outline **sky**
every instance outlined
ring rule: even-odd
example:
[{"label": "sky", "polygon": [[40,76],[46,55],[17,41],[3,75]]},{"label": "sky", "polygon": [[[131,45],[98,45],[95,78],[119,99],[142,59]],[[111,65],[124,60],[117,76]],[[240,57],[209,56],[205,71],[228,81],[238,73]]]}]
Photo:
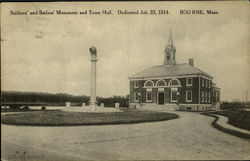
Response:
[{"label": "sky", "polygon": [[[248,91],[248,100],[250,100],[250,73],[249,69],[250,58],[249,13],[249,3],[239,2],[230,2],[226,3],[220,2],[133,2],[100,2],[96,3],[90,2],[69,3],[18,3],[7,3],[1,4],[1,77],[1,90],[27,91],[57,93],[66,93],[76,95],[90,95],[90,60],[89,47],[93,45],[97,48],[98,59],[97,66],[97,95],[104,97],[116,95],[127,95],[129,91],[129,81],[128,77],[149,67],[163,64],[164,50],[168,40],[170,27],[172,31],[173,41],[176,48],[176,63],[188,63],[188,58],[193,58],[195,66],[213,76],[214,81],[221,90],[221,100],[227,100],[238,99],[245,100],[246,91]],[[63,11],[80,11],[91,10],[95,11],[112,10],[113,15],[10,15],[10,11],[29,11],[44,10],[51,11],[59,9]],[[169,15],[118,15],[117,10],[129,11],[142,10],[153,10],[169,10]],[[220,13],[217,15],[180,15],[180,10],[191,10],[189,9],[204,10],[212,9]]]}]

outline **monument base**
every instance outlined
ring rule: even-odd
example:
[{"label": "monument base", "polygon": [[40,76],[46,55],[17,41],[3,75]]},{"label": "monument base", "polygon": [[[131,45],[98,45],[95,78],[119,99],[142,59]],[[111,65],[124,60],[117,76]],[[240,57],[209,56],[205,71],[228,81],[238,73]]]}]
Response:
[{"label": "monument base", "polygon": [[99,113],[110,112],[122,112],[118,109],[113,107],[107,107],[95,106],[94,111],[93,108],[92,109],[91,105],[89,106],[85,106],[84,108],[82,107],[73,107],[67,108],[67,107],[62,110],[62,111],[69,112],[90,112],[88,113],[95,112]]},{"label": "monument base", "polygon": [[92,112],[95,112],[96,110],[96,105],[95,104],[91,104],[90,107]]}]

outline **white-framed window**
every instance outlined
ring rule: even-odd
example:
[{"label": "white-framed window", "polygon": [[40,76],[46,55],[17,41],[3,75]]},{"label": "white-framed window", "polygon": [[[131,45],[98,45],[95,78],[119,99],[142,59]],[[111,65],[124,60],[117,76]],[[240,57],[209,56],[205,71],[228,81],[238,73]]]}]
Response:
[{"label": "white-framed window", "polygon": [[139,88],[139,81],[135,81],[134,83],[134,87],[137,88]]},{"label": "white-framed window", "polygon": [[177,91],[172,91],[171,94],[171,102],[177,102],[177,98],[178,100],[177,95]]},{"label": "white-framed window", "polygon": [[207,92],[205,92],[205,102],[207,102]]},{"label": "white-framed window", "polygon": [[204,102],[204,91],[202,91],[201,94],[202,94],[201,98],[201,102]]},{"label": "white-framed window", "polygon": [[186,91],[186,102],[192,102],[192,91]]},{"label": "white-framed window", "polygon": [[135,92],[134,95],[134,101],[137,102],[139,101],[139,92]]},{"label": "white-framed window", "polygon": [[192,78],[186,78],[186,86],[192,86],[193,80]]},{"label": "white-framed window", "polygon": [[204,80],[205,82],[204,78],[201,78],[202,86],[203,88],[204,86]]},{"label": "white-framed window", "polygon": [[148,102],[152,102],[152,92],[146,92],[146,101]]},{"label": "white-framed window", "polygon": [[211,95],[209,91],[208,96],[208,101],[210,104],[210,99]]},{"label": "white-framed window", "polygon": [[208,87],[208,80],[206,80],[206,87]]},{"label": "white-framed window", "polygon": [[208,87],[211,88],[211,81],[209,81]]},{"label": "white-framed window", "polygon": [[217,103],[217,92],[216,91],[214,92],[215,100]]},{"label": "white-framed window", "polygon": [[220,101],[220,91],[218,91],[217,96],[217,101]]},{"label": "white-framed window", "polygon": [[178,88],[172,88],[171,91],[171,102],[177,102],[178,101],[178,97],[177,92],[178,94]]}]

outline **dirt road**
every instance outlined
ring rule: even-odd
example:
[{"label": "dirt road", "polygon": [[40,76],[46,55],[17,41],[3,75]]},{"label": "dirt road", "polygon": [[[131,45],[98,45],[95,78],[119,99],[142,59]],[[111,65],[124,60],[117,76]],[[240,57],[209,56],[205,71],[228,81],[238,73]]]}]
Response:
[{"label": "dirt road", "polygon": [[14,154],[20,157],[27,158],[28,155],[35,157],[40,157],[41,160],[54,159],[64,160],[75,159],[92,159],[96,160],[105,159],[113,160],[150,159],[220,159],[250,159],[250,140],[239,138],[214,129],[211,125],[213,118],[196,113],[186,112],[176,112],[181,118],[168,121],[159,122],[124,125],[92,126],[64,127],[38,127],[2,125],[2,149],[3,159],[11,158]]}]

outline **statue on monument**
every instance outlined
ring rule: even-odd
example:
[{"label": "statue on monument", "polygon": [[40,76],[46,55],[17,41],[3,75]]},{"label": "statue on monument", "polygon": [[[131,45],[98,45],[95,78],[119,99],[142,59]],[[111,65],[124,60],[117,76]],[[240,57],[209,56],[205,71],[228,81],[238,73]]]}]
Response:
[{"label": "statue on monument", "polygon": [[89,50],[90,50],[91,55],[93,55],[97,56],[97,51],[96,47],[92,46],[91,46]]}]

